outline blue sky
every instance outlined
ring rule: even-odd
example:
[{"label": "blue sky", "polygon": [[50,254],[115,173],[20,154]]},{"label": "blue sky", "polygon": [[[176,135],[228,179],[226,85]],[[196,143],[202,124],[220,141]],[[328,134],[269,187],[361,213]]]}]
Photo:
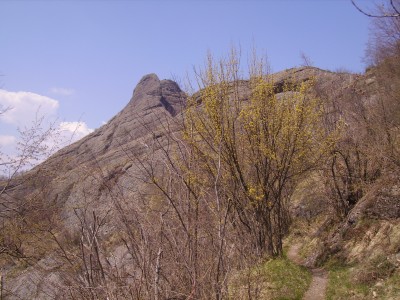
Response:
[{"label": "blue sky", "polygon": [[[354,9],[349,0],[265,0],[175,1],[171,0],[145,1],[1,1],[0,5],[0,87],[3,91],[3,106],[9,102],[14,109],[14,121],[0,119],[0,136],[10,136],[17,126],[23,126],[30,118],[23,115],[36,110],[34,106],[40,104],[42,113],[57,117],[65,123],[80,121],[87,130],[97,128],[116,114],[128,103],[136,83],[147,73],[155,73],[161,78],[182,78],[196,66],[202,65],[208,50],[217,57],[229,51],[231,45],[240,45],[244,60],[254,44],[261,54],[267,53],[274,72],[302,64],[300,53],[304,52],[318,68],[334,70],[342,68],[355,72],[364,72],[365,66],[362,60],[368,37],[369,19]],[[41,96],[33,101],[28,94],[19,94],[23,92]],[[369,6],[372,1],[358,0],[362,5]],[[18,110],[18,105],[26,106]]]}]

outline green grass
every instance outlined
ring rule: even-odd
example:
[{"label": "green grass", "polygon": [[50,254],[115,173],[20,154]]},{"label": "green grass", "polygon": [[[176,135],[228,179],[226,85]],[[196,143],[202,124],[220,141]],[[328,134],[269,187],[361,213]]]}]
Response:
[{"label": "green grass", "polygon": [[378,295],[382,295],[383,299],[400,299],[400,271],[392,275],[385,283],[384,281],[383,285],[377,290]]},{"label": "green grass", "polygon": [[356,300],[357,299],[363,300],[372,299],[400,299],[400,272],[394,270],[393,265],[389,263],[385,257],[378,256],[370,261],[368,264],[351,266],[333,262],[328,263],[327,266],[329,269],[329,275],[327,291],[327,300],[352,299]]},{"label": "green grass", "polygon": [[233,280],[230,290],[230,299],[253,299],[278,300],[301,299],[308,288],[311,281],[311,274],[306,268],[298,266],[285,258],[277,258],[268,261],[258,266],[243,272]]},{"label": "green grass", "polygon": [[327,292],[327,300],[350,299],[364,299],[369,293],[369,287],[365,284],[357,284],[351,281],[351,268],[347,266],[334,266],[330,268],[328,281]]}]

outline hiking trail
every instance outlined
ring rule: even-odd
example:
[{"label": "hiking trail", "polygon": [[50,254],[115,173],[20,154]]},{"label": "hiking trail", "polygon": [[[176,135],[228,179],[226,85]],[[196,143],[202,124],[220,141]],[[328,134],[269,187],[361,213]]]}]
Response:
[{"label": "hiking trail", "polygon": [[[308,268],[312,274],[312,280],[310,285],[308,289],[304,295],[303,300],[324,300],[326,297],[326,291],[328,279],[328,275],[327,271],[321,268]],[[287,255],[290,260],[299,265],[304,266],[303,259],[299,256],[300,244],[293,244],[289,249]]]}]

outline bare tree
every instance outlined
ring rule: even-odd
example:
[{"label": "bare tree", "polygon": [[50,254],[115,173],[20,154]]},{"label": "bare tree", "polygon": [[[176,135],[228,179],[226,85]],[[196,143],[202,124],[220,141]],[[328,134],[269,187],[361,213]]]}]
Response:
[{"label": "bare tree", "polygon": [[[367,72],[369,87],[364,82],[364,77],[354,81],[345,88],[329,91],[335,97],[331,97],[332,103],[328,104],[330,113],[326,117],[331,119],[328,123],[332,124],[341,123],[341,130],[326,169],[327,185],[330,197],[338,215],[342,218],[346,217],[351,210],[378,180],[398,171],[400,157],[399,140],[399,133],[400,107],[398,102],[400,81],[399,65],[400,57],[400,18],[398,14],[398,1],[390,1],[389,8],[377,7],[375,14],[367,13],[352,1],[359,10],[369,17],[373,17],[370,41],[367,50],[367,58],[372,65]],[[335,95],[338,91],[342,95]]]},{"label": "bare tree", "polygon": [[382,6],[378,7],[378,12],[374,13],[373,12],[369,12],[361,8],[359,4],[357,4],[355,0],[351,0],[353,6],[360,12],[369,17],[376,18],[396,18],[400,17],[400,10],[399,1],[397,0],[389,0],[389,9],[385,9],[384,5],[382,3]]}]

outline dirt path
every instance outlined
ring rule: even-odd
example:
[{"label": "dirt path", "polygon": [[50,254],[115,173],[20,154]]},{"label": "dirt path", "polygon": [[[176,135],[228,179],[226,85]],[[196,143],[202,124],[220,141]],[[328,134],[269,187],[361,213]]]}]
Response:
[{"label": "dirt path", "polygon": [[[326,290],[328,278],[328,273],[324,270],[320,268],[311,268],[310,270],[312,274],[312,281],[308,289],[303,298],[303,300],[324,300],[326,297]],[[288,254],[288,258],[297,264],[303,265],[303,261],[299,254],[300,244],[293,244],[289,249]]]}]

